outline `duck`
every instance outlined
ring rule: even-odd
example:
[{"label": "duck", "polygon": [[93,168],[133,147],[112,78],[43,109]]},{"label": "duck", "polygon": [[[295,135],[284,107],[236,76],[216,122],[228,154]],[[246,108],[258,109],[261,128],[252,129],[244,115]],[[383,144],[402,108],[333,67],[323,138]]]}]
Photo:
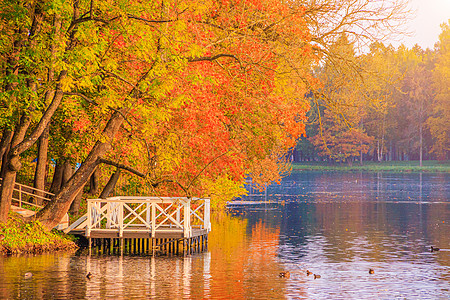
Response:
[{"label": "duck", "polygon": [[312,271],[306,270],[306,275],[308,276],[314,273],[310,272]]},{"label": "duck", "polygon": [[24,274],[24,278],[27,279],[34,277],[32,276],[34,275],[30,272],[28,272]]},{"label": "duck", "polygon": [[89,271],[86,276],[88,279],[91,279],[92,275],[93,276]]},{"label": "duck", "polygon": [[441,249],[436,247],[431,246],[431,252],[438,251]]},{"label": "duck", "polygon": [[374,274],[374,270],[370,268],[369,270],[369,274]]},{"label": "duck", "polygon": [[320,277],[322,276],[318,274],[314,274],[314,279],[322,278]]},{"label": "duck", "polygon": [[290,272],[288,271],[284,271],[286,272],[281,272],[279,273],[279,277],[284,278],[289,278],[290,276]]}]

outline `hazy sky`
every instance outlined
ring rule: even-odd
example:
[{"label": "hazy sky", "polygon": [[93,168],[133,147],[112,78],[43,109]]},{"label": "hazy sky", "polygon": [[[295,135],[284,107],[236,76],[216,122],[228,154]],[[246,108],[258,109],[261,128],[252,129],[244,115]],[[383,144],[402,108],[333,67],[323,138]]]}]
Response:
[{"label": "hazy sky", "polygon": [[396,46],[401,43],[405,44],[409,48],[418,43],[423,48],[433,48],[435,43],[438,41],[441,31],[440,24],[450,21],[450,0],[410,0],[410,7],[416,11],[416,16],[408,24],[409,29],[412,33],[410,37],[406,37],[401,41],[392,43]]}]

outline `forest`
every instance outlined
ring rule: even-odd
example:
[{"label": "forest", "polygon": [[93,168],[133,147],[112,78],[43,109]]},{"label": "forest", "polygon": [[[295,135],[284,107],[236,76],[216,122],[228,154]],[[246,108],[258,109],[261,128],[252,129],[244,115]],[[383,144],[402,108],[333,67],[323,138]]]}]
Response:
[{"label": "forest", "polygon": [[340,60],[353,70],[336,71],[332,66],[336,61],[327,61],[317,72],[317,76],[324,84],[322,89],[310,96],[310,104],[316,108],[309,111],[306,138],[301,138],[294,151],[296,161],[314,161],[345,162],[350,164],[355,161],[393,161],[418,160],[422,166],[422,160],[448,160],[450,156],[450,32],[449,22],[441,25],[442,31],[434,49],[423,49],[416,45],[411,50],[402,45],[397,48],[378,42],[372,43],[366,53],[357,55],[353,46],[343,34],[333,46],[341,55]]},{"label": "forest", "polygon": [[6,0],[0,3],[0,100],[1,156],[0,222],[7,221],[15,181],[28,184],[42,190],[49,190],[56,195],[36,216],[45,228],[52,229],[68,211],[76,214],[87,197],[107,197],[113,193],[152,195],[209,196],[215,206],[244,192],[245,177],[261,185],[279,180],[289,166],[286,154],[296,147],[304,159],[329,158],[338,161],[375,158],[409,159],[416,156],[449,158],[449,101],[450,31],[447,23],[434,50],[393,48],[380,42],[385,35],[402,33],[401,25],[408,16],[407,1],[323,0],[287,2],[278,0],[168,1],[101,1],[89,0],[24,1]]}]

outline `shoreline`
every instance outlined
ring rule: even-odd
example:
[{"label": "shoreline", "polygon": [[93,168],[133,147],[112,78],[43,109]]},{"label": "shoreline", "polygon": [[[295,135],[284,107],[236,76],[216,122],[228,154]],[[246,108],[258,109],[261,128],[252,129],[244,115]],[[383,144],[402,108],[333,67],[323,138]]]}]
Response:
[{"label": "shoreline", "polygon": [[433,172],[440,173],[450,173],[450,161],[423,161],[423,167],[419,166],[419,161],[389,161],[379,162],[367,161],[362,163],[364,164],[359,166],[359,162],[355,162],[351,165],[344,163],[336,163],[332,164],[327,162],[296,162],[291,164],[292,168],[292,171],[358,171],[381,172],[425,172],[429,173]]},{"label": "shoreline", "polygon": [[53,230],[49,232],[45,231],[39,222],[33,222],[29,223],[25,222],[15,213],[10,213],[10,215],[7,223],[0,223],[0,255],[3,256],[23,254],[39,254],[57,251],[69,251],[78,249],[78,248],[73,237],[56,230]]}]

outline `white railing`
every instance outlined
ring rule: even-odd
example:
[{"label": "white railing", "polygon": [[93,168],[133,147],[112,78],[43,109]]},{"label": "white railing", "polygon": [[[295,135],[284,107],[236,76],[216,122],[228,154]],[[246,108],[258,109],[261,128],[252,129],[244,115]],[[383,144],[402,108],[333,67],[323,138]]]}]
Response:
[{"label": "white railing", "polygon": [[[26,185],[18,184],[20,183],[15,183],[13,191],[12,200],[12,204],[18,207],[22,207],[25,205],[33,206],[39,209],[43,208],[46,203],[50,201],[54,194],[46,191],[37,189]],[[40,203],[44,203],[42,205],[35,203],[38,199]],[[2,182],[2,178],[0,178],[0,186]],[[34,200],[32,201],[29,200]]]},{"label": "white railing", "polygon": [[[20,184],[16,182],[14,186],[12,197],[12,204],[11,209],[26,216],[29,216],[34,214],[45,206],[50,201],[54,194],[49,192],[31,187],[26,185]],[[68,214],[65,214],[63,218],[57,226],[55,226],[55,229],[62,230],[69,226],[69,219]],[[2,178],[0,178],[0,186],[2,183]],[[41,203],[41,205],[35,202]]]},{"label": "white railing", "polygon": [[80,224],[79,228],[85,225],[86,236],[90,236],[91,232],[100,231],[117,231],[120,238],[123,237],[123,231],[131,231],[148,232],[150,237],[155,237],[157,232],[182,232],[185,238],[191,237],[193,228],[203,229],[209,232],[211,228],[210,221],[210,198],[162,197],[147,197],[119,196],[105,199],[88,199],[88,203],[86,221]]}]

